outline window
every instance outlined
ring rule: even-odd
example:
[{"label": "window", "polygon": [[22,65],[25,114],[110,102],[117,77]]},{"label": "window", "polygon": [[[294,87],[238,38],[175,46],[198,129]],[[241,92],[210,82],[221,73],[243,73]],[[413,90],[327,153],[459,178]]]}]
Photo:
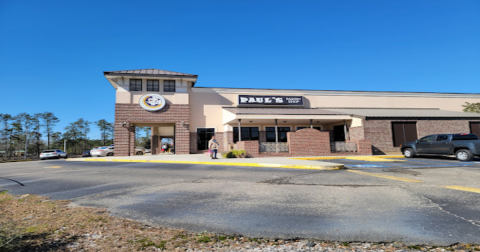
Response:
[{"label": "window", "polygon": [[208,148],[208,143],[212,136],[214,136],[215,132],[215,129],[213,128],[197,128],[197,150],[207,150]]},{"label": "window", "polygon": [[[309,128],[311,127],[297,127],[297,131],[302,129]],[[321,131],[321,127],[313,127],[313,129],[317,129],[317,130]]]},{"label": "window", "polygon": [[[241,135],[242,141],[255,140],[259,140],[259,128],[257,127],[241,127],[242,130]],[[233,136],[234,142],[235,144],[238,140],[238,127],[234,127],[233,130]]]},{"label": "window", "polygon": [[147,80],[147,91],[153,91],[158,92],[159,90],[159,80]]},{"label": "window", "polygon": [[417,133],[416,122],[392,122],[392,127],[393,143],[394,147],[398,147],[403,143],[413,141],[417,139],[418,139]]},{"label": "window", "polygon": [[130,91],[142,91],[142,80],[140,79],[130,79]]},{"label": "window", "polygon": [[333,127],[333,141],[337,142],[337,141],[341,142],[345,142],[346,138],[345,131],[345,125],[337,125]]},{"label": "window", "polygon": [[[290,132],[290,127],[278,127],[278,142],[287,142],[287,132]],[[266,127],[266,141],[269,142],[276,142],[275,133],[275,127]]]},{"label": "window", "polygon": [[428,136],[421,138],[419,141],[419,142],[424,143],[433,142],[435,140],[435,136]]},{"label": "window", "polygon": [[175,92],[175,80],[164,80],[164,92]]},{"label": "window", "polygon": [[454,136],[453,134],[452,140],[477,140],[479,139],[477,135],[473,134],[455,134]]},{"label": "window", "polygon": [[444,141],[448,140],[448,135],[438,135],[437,138],[436,142],[437,141]]}]

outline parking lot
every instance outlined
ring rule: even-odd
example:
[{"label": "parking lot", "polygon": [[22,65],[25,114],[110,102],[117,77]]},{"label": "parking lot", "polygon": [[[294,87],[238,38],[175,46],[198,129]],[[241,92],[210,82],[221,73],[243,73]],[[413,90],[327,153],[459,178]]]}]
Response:
[{"label": "parking lot", "polygon": [[339,159],[327,160],[331,162],[344,164],[346,168],[386,168],[384,169],[393,168],[413,168],[417,169],[424,168],[431,168],[454,167],[480,167],[480,159],[478,158],[474,159],[473,161],[463,162],[457,160],[453,157],[433,156],[421,156],[423,157],[409,158],[393,158],[381,159],[373,161],[358,159]]},{"label": "parking lot", "polygon": [[304,238],[335,241],[385,242],[396,241],[414,244],[426,244],[447,245],[457,242],[480,243],[480,161],[461,162],[448,158],[382,159],[360,157],[356,159],[327,160],[346,164],[347,170],[317,171],[313,170],[218,166],[206,165],[105,162],[78,162],[55,160],[0,164],[0,190],[7,190],[13,194],[36,194],[49,196],[53,199],[71,199],[75,205],[105,207],[115,216],[128,218],[155,225],[182,228],[195,232],[205,231],[226,234],[237,234],[253,237],[282,238]]}]

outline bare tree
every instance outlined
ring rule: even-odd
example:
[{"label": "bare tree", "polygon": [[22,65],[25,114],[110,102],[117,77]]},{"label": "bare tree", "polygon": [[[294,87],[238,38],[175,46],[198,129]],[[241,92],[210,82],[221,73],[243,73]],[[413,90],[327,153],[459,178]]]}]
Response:
[{"label": "bare tree", "polygon": [[100,130],[103,143],[103,146],[107,145],[106,144],[106,140],[109,136],[111,133],[113,127],[112,123],[107,122],[105,119],[102,119],[95,122],[95,123]]},{"label": "bare tree", "polygon": [[19,113],[15,118],[15,122],[14,124],[16,128],[17,126],[18,132],[23,132],[25,148],[24,157],[26,160],[29,137],[31,133],[31,129],[33,125],[32,118],[29,114],[23,113]]},{"label": "bare tree", "polygon": [[74,152],[76,155],[77,151],[77,140],[81,135],[81,131],[78,126],[78,123],[76,122],[72,122],[74,123],[69,123],[67,127],[65,127],[64,138],[73,140],[74,148]]},{"label": "bare tree", "polygon": [[40,120],[43,116],[44,115],[40,113],[36,113],[31,117],[32,123],[32,134],[35,139],[35,146],[37,155],[41,154],[40,153],[40,151],[41,139],[42,135],[40,131],[42,125]]},{"label": "bare tree", "polygon": [[53,113],[49,112],[44,112],[42,115],[42,119],[44,120],[45,132],[46,134],[47,132],[47,149],[51,148],[50,147],[50,139],[53,132],[53,127],[60,121]]},{"label": "bare tree", "polygon": [[4,152],[5,157],[6,157],[10,158],[11,154],[11,141],[13,130],[12,126],[11,124],[13,119],[11,115],[7,114],[1,114],[0,117],[0,129],[1,127],[0,134],[0,140],[2,143],[3,147],[5,154]]}]

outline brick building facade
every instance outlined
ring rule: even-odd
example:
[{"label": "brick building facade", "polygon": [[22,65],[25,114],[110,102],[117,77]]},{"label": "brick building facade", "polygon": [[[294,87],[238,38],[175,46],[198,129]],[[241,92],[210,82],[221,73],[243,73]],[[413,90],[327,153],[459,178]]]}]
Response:
[{"label": "brick building facade", "polygon": [[302,90],[280,90],[195,87],[197,75],[153,69],[104,72],[105,76],[116,91],[115,120],[115,156],[135,155],[135,132],[140,128],[150,128],[150,142],[152,155],[161,154],[162,144],[172,145],[170,153],[181,154],[201,153],[208,150],[208,141],[214,135],[219,143],[219,152],[235,149],[245,149],[254,157],[275,156],[312,156],[363,155],[379,154],[399,151],[400,142],[438,133],[480,133],[480,114],[462,112],[462,106],[467,102],[473,103],[480,102],[480,94],[413,93],[403,92],[369,92]]}]

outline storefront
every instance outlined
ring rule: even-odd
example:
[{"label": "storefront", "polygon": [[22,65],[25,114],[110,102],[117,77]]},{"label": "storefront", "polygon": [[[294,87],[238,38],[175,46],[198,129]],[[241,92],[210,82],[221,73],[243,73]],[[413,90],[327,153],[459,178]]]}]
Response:
[{"label": "storefront", "polygon": [[115,156],[134,155],[136,127],[151,127],[151,138],[152,154],[160,154],[161,139],[172,139],[175,154],[201,153],[207,149],[208,140],[214,135],[220,143],[220,151],[225,151],[233,148],[246,150],[255,157],[270,156],[295,156],[366,155],[398,152],[400,143],[430,134],[443,133],[475,133],[480,135],[480,114],[462,112],[465,102],[475,103],[480,101],[480,94],[338,91],[306,90],[287,90],[195,87],[197,75],[152,69],[104,72],[105,77],[116,90],[115,123]]}]

